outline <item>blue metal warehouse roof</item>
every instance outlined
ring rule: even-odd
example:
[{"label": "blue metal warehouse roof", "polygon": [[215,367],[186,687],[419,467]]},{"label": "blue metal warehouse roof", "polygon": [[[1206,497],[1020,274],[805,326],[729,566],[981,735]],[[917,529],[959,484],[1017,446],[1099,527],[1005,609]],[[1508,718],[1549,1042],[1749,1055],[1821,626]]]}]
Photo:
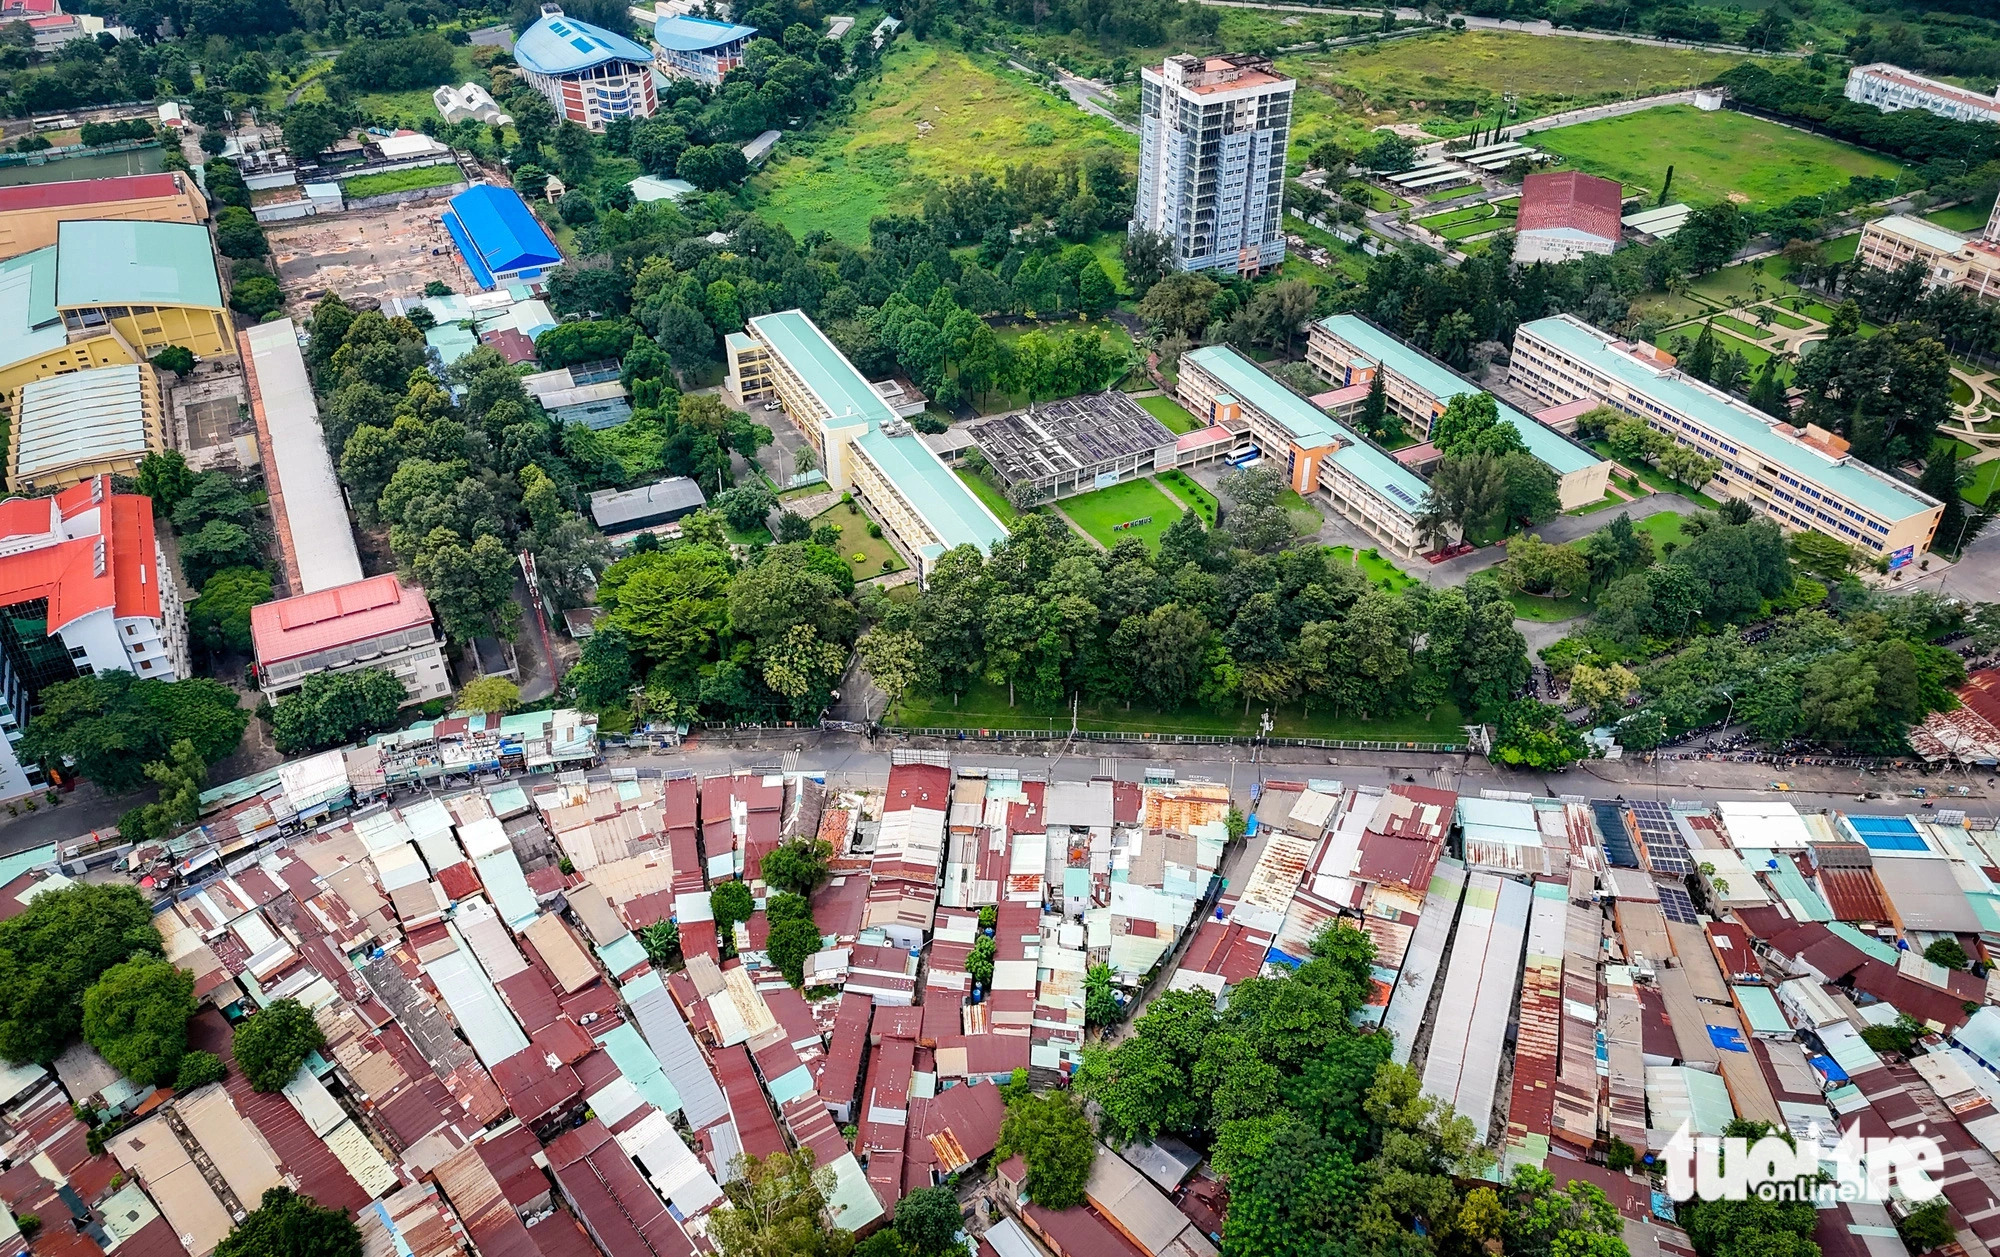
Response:
[{"label": "blue metal warehouse roof", "polygon": [[[1356,316],[1342,314],[1323,320],[1321,325],[1350,345],[1357,347],[1379,363],[1445,403],[1462,394],[1475,394],[1483,391],[1439,363]],[[1499,421],[1515,428],[1528,452],[1562,476],[1605,460],[1496,398]]]},{"label": "blue metal warehouse roof", "polygon": [[518,194],[511,189],[480,183],[453,197],[443,220],[481,287],[494,288],[496,273],[523,272],[559,263],[562,257],[548,234]]},{"label": "blue metal warehouse roof", "polygon": [[652,53],[629,38],[561,14],[541,17],[518,38],[514,51],[515,62],[521,67],[532,72],[555,75],[579,72],[613,60],[650,64]]},{"label": "blue metal warehouse roof", "polygon": [[758,28],[688,16],[661,18],[654,26],[654,39],[661,47],[671,51],[694,52],[720,47],[755,35]]}]

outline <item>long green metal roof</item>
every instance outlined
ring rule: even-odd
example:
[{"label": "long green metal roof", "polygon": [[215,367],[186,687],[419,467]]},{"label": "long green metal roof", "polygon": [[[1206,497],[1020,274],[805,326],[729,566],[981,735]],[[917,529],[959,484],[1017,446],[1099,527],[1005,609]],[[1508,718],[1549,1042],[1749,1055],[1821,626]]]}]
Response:
[{"label": "long green metal roof", "polygon": [[[1349,344],[1361,349],[1378,363],[1445,403],[1462,394],[1476,394],[1484,391],[1421,352],[1392,337],[1356,315],[1340,314],[1321,321],[1321,325]],[[1605,460],[1496,398],[1499,420],[1516,429],[1529,453],[1562,476],[1589,467]]]},{"label": "long green metal roof", "polygon": [[1235,396],[1265,414],[1309,447],[1339,441],[1340,447],[1327,458],[1388,501],[1413,516],[1428,490],[1424,482],[1387,454],[1364,441],[1266,373],[1227,345],[1214,345],[1190,351],[1182,356],[1215,378]]},{"label": "long green metal roof", "polygon": [[1522,328],[1664,407],[1695,418],[1724,438],[1805,480],[1824,487],[1892,522],[1930,510],[1928,499],[1851,458],[1837,459],[1780,435],[1770,423],[1688,381],[1677,372],[1657,372],[1629,354],[1613,349],[1608,337],[1569,318],[1551,317],[1524,324]]},{"label": "long green metal roof", "polygon": [[795,310],[754,317],[750,322],[759,336],[781,356],[829,410],[828,426],[840,429],[866,423],[867,430],[854,440],[949,549],[971,543],[988,552],[1008,535],[1006,528],[914,432],[891,436],[881,425],[898,420],[894,411],[807,315]]},{"label": "long green metal roof", "polygon": [[55,304],[64,308],[116,305],[173,305],[220,309],[224,304],[208,229],[197,224],[86,220],[59,223]]}]

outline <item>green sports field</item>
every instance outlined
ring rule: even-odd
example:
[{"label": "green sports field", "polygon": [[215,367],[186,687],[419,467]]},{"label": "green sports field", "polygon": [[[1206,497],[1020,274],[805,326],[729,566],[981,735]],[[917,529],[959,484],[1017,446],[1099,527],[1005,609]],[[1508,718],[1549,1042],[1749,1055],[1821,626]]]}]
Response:
[{"label": "green sports field", "polygon": [[[1163,491],[1149,478],[1141,478],[1062,500],[1057,505],[1059,510],[1109,550],[1128,537],[1139,537],[1152,549],[1157,549],[1160,537],[1185,512],[1183,505]],[[1116,526],[1145,518],[1146,523],[1122,530]]]},{"label": "green sports field", "polygon": [[1845,144],[1735,112],[1704,112],[1689,106],[1675,105],[1538,133],[1533,142],[1585,172],[1621,180],[1629,196],[1638,188],[1657,193],[1671,164],[1675,171],[1668,199],[1696,204],[1728,199],[1750,209],[1774,207],[1789,200],[1845,185],[1852,175],[1895,177],[1904,169],[1893,161]]}]

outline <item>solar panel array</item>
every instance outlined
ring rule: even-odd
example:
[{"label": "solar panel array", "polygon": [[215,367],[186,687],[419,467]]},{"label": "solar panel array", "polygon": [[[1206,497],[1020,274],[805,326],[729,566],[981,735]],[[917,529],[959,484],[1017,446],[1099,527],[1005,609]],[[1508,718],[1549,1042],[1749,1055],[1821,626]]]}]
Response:
[{"label": "solar panel array", "polygon": [[1682,886],[1661,883],[1657,888],[1660,894],[1660,907],[1667,920],[1671,922],[1693,925],[1698,923],[1695,907],[1691,898]]},{"label": "solar panel array", "polygon": [[1637,868],[1641,866],[1622,815],[1622,805],[1614,802],[1593,801],[1591,807],[1598,827],[1603,837],[1608,862],[1614,867]]},{"label": "solar panel array", "polygon": [[1689,849],[1668,806],[1656,801],[1638,801],[1630,805],[1653,871],[1681,877],[1694,871],[1694,864]]}]

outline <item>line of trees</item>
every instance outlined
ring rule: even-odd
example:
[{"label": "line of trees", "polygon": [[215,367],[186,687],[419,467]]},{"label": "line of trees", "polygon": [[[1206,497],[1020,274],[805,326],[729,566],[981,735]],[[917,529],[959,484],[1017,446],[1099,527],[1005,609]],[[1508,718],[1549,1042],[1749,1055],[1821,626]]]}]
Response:
[{"label": "line of trees", "polygon": [[1076,693],[1093,702],[1141,703],[1166,712],[1197,705],[1224,712],[1293,703],[1365,718],[1438,710],[1497,711],[1527,679],[1528,664],[1511,606],[1496,588],[1386,591],[1325,547],[1298,544],[1292,523],[1277,500],[1282,484],[1265,469],[1250,469],[1224,484],[1231,508],[1215,533],[1188,511],[1167,530],[1155,555],[1134,538],[1105,553],[1042,514],[1025,515],[989,559],[966,547],[943,556],[915,603],[868,602],[872,628],[858,645],[877,685],[896,698],[905,693],[958,698],[980,683],[1005,688],[1011,702],[1053,705]]}]

